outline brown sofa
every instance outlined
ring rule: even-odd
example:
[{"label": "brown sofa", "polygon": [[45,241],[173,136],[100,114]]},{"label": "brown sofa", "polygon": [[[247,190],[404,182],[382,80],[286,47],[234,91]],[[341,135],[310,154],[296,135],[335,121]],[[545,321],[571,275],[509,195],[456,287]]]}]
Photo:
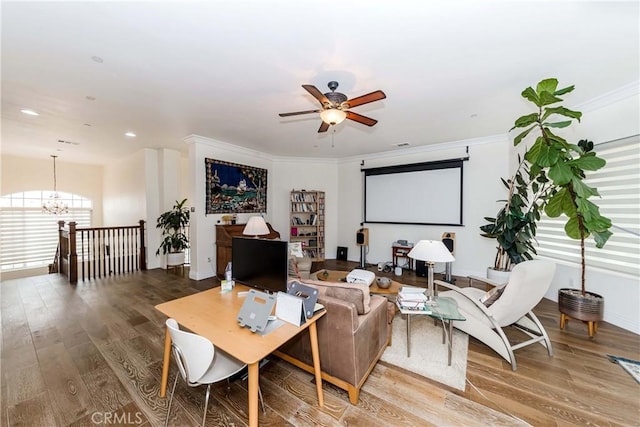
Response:
[{"label": "brown sofa", "polygon": [[[327,314],[319,319],[317,326],[321,368],[323,380],[331,383],[347,391],[351,404],[357,404],[361,387],[384,351],[389,341],[393,316],[393,305],[381,296],[369,295],[368,286],[310,280],[304,280],[300,282],[319,288],[318,302],[325,306]],[[309,372],[314,373],[308,331],[305,331],[280,348],[276,355]]]}]

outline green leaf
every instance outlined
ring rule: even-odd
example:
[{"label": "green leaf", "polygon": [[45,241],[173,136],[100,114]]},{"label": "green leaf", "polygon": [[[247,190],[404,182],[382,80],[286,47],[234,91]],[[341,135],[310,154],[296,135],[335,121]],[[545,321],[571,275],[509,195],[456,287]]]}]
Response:
[{"label": "green leaf", "polygon": [[573,177],[573,172],[570,166],[563,162],[557,162],[556,164],[550,167],[548,174],[549,178],[553,181],[554,185],[564,185],[571,181]]},{"label": "green leaf", "polygon": [[515,121],[513,129],[517,127],[522,128],[530,125],[537,122],[538,118],[538,114],[537,113],[534,113],[520,117]]},{"label": "green leaf", "polygon": [[572,122],[570,121],[563,121],[561,122],[547,123],[543,123],[544,128],[545,127],[562,128],[568,127]]},{"label": "green leaf", "polygon": [[594,188],[587,185],[584,181],[579,178],[574,176],[572,179],[572,185],[574,190],[579,197],[587,199],[588,197],[599,195],[597,189]]},{"label": "green leaf", "polygon": [[543,92],[539,94],[540,102],[540,106],[543,106],[552,104],[563,101],[562,100],[562,99],[555,96],[551,93],[547,92]]},{"label": "green leaf", "polygon": [[602,248],[606,243],[613,233],[607,230],[602,232],[598,231],[594,231],[593,234],[597,249],[598,248]]},{"label": "green leaf", "polygon": [[[533,130],[537,128],[537,126],[535,125],[517,135],[514,139],[514,146],[516,146]],[[515,129],[515,126],[514,126],[511,130]]]},{"label": "green leaf", "polygon": [[539,95],[544,92],[547,92],[551,94],[554,94],[557,88],[558,82],[559,81],[555,78],[550,78],[542,80],[538,83],[536,89],[536,93]]},{"label": "green leaf", "polygon": [[525,153],[525,159],[534,165],[538,165],[538,160],[540,157],[542,151],[546,145],[544,139],[541,137],[537,137],[536,141],[532,147]]},{"label": "green leaf", "polygon": [[571,118],[580,121],[582,114],[581,112],[572,110],[561,106],[556,107],[548,107],[544,109],[544,112],[541,118],[541,122],[545,120],[552,115],[556,114]]},{"label": "green leaf", "polygon": [[524,98],[535,104],[536,106],[541,107],[540,102],[537,94],[536,93],[533,88],[529,87],[527,87],[521,94]]},{"label": "green leaf", "polygon": [[572,85],[556,91],[555,90],[554,95],[559,96],[563,95],[570,92],[574,90],[575,86],[573,85]]},{"label": "green leaf", "polygon": [[[579,225],[578,217],[574,217],[569,219],[565,225],[564,229],[567,236],[573,239],[580,240],[581,236]],[[589,234],[587,230],[585,230],[584,237],[587,238]]]},{"label": "green leaf", "polygon": [[600,169],[606,165],[606,161],[594,155],[596,154],[591,152],[586,154],[585,154],[580,157],[569,162],[571,165],[579,168],[583,170],[595,171]]}]

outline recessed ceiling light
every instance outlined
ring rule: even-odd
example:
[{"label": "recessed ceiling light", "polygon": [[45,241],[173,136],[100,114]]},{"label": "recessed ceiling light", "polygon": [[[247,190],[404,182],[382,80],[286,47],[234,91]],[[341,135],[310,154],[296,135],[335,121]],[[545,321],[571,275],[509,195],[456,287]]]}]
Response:
[{"label": "recessed ceiling light", "polygon": [[125,136],[130,137],[136,137],[136,134],[133,132],[127,132],[126,131]]},{"label": "recessed ceiling light", "polygon": [[21,109],[23,110],[19,110],[24,114],[25,114],[33,116],[39,116],[39,113],[36,112],[30,109]]}]

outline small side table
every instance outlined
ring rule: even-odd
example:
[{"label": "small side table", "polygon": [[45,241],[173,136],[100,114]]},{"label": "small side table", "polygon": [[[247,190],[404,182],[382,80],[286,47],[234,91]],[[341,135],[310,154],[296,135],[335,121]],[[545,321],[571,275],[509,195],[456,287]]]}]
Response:
[{"label": "small side table", "polygon": [[[406,264],[409,270],[413,270],[413,259],[408,257],[408,253],[410,252],[413,247],[411,246],[404,246],[396,244],[392,244],[392,258],[394,266],[399,266],[398,262],[398,258],[406,258],[407,260]],[[406,266],[402,268],[407,268]]]},{"label": "small side table", "polygon": [[454,299],[447,297],[437,297],[437,305],[431,306],[429,310],[422,311],[418,310],[411,310],[403,309],[398,305],[401,314],[406,315],[407,335],[407,357],[410,357],[410,351],[411,343],[410,339],[411,333],[411,315],[426,315],[436,320],[440,319],[443,323],[443,344],[448,344],[448,365],[451,366],[452,352],[453,326],[452,321],[466,321],[466,318],[460,314],[457,308],[457,304]]}]

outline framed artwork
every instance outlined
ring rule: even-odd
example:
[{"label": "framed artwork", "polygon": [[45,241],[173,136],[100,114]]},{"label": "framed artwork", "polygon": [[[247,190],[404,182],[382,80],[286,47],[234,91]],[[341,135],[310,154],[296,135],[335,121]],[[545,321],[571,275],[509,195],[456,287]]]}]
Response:
[{"label": "framed artwork", "polygon": [[239,213],[256,213],[267,212],[267,170],[260,168],[217,160],[205,158],[206,180],[206,214]]}]

